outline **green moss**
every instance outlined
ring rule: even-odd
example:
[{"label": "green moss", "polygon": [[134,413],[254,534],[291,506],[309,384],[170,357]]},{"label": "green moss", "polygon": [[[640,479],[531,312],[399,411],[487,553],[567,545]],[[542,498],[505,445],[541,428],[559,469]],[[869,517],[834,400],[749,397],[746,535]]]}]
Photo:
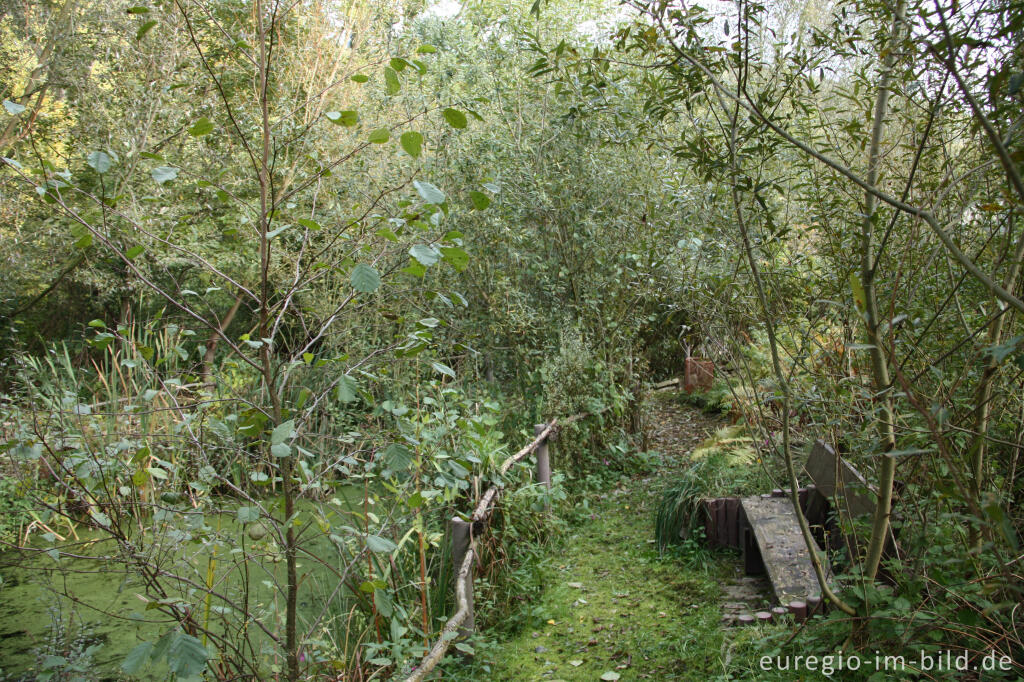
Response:
[{"label": "green moss", "polygon": [[714,558],[707,570],[685,570],[673,558],[660,558],[652,539],[653,496],[648,492],[653,480],[636,480],[606,495],[595,505],[591,519],[572,530],[553,545],[540,571],[546,586],[538,603],[523,607],[530,615],[523,627],[494,641],[478,640],[476,660],[449,665],[449,672],[459,679],[528,680],[595,680],[608,671],[618,672],[623,679],[635,679],[644,673],[652,679],[694,679],[721,669],[717,656],[724,640],[720,628],[719,585],[731,569],[728,557]]}]

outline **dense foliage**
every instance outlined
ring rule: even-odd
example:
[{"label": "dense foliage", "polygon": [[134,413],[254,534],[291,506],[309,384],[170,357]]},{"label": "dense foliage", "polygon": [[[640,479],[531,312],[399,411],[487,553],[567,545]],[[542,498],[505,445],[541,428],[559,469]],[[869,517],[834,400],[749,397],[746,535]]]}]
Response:
[{"label": "dense foliage", "polygon": [[[680,372],[685,357],[714,358],[720,381],[702,400],[745,421],[763,477],[795,489],[806,443],[825,438],[868,476],[878,504],[871,518],[839,518],[857,540],[828,591],[830,619],[809,634],[832,646],[948,648],[1022,656],[1019,632],[1024,332],[1022,325],[1024,10],[1008,0],[937,3],[859,1],[697,4],[660,2],[424,2],[162,0],[146,3],[40,0],[6,4],[0,18],[0,316],[3,563],[63,576],[51,586],[78,608],[116,611],[133,639],[104,655],[69,617],[51,611],[55,644],[24,654],[15,673],[73,674],[96,660],[130,674],[233,677],[399,676],[414,666],[451,608],[447,519],[468,509],[492,481],[516,489],[530,478],[524,466],[501,478],[495,467],[547,418],[588,414],[559,435],[554,492],[527,485],[509,498],[480,571],[494,622],[514,608],[512,593],[528,589],[532,548],[545,540],[536,515],[646,467],[643,396],[653,382]],[[89,603],[82,574],[113,576],[134,606]]]}]

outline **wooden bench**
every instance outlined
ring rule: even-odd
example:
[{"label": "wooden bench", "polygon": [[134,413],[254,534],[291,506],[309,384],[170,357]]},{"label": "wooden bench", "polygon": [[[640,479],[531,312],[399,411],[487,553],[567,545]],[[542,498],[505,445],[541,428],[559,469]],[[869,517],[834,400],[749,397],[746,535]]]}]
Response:
[{"label": "wooden bench", "polygon": [[[778,489],[771,493],[743,498],[721,498],[705,501],[705,535],[711,547],[731,547],[742,551],[747,574],[766,573],[771,582],[775,598],[800,618],[803,612],[812,613],[821,601],[821,591],[812,565],[810,551],[816,551],[828,576],[831,569],[825,550],[846,548],[855,557],[858,551],[855,538],[842,535],[835,523],[833,509],[846,521],[873,513],[876,493],[860,473],[821,440],[814,442],[804,470],[814,484],[799,491],[800,506],[820,546],[807,547],[788,493]],[[843,537],[839,545],[828,541],[832,537]],[[792,608],[793,604],[806,605],[806,609]]]},{"label": "wooden bench", "polygon": [[[812,565],[810,551],[801,534],[796,514],[790,498],[769,496],[744,497],[741,502],[744,567],[747,573],[768,573],[777,602],[782,605],[788,605],[795,601],[802,601],[808,604],[818,604],[821,599],[821,591]],[[827,570],[828,562],[819,548],[814,548]]]}]

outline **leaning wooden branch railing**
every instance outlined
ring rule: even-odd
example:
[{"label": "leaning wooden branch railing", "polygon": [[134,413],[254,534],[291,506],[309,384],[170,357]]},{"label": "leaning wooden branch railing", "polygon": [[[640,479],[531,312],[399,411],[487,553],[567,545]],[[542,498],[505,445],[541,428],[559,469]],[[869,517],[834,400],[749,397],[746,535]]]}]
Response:
[{"label": "leaning wooden branch railing", "polygon": [[[452,521],[453,564],[459,566],[455,579],[457,610],[442,629],[441,635],[411,674],[407,677],[406,682],[420,682],[426,678],[443,658],[453,640],[462,635],[472,633],[474,616],[472,568],[476,550],[476,539],[473,535],[473,527],[488,520],[501,490],[498,486],[492,485],[483,495],[474,510],[468,522],[456,516]],[[551,487],[551,472],[547,441],[557,432],[559,426],[565,426],[591,414],[583,413],[571,417],[561,422],[556,418],[545,424],[536,424],[534,440],[504,461],[498,469],[502,476],[514,465],[533,453],[537,452],[536,481]]]}]

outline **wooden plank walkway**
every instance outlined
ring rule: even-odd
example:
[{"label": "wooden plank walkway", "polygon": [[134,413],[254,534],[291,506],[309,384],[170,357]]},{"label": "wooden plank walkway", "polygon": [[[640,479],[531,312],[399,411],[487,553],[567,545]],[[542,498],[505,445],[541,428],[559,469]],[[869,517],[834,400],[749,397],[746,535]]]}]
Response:
[{"label": "wooden plank walkway", "polygon": [[[766,570],[771,581],[776,597],[782,606],[794,601],[818,602],[821,598],[820,587],[816,579],[809,552],[799,528],[798,521],[789,497],[767,497],[755,496],[741,499],[742,511],[748,523],[743,524],[744,534],[743,548],[748,572],[755,572],[760,564]],[[828,561],[822,556],[823,563]]]}]

